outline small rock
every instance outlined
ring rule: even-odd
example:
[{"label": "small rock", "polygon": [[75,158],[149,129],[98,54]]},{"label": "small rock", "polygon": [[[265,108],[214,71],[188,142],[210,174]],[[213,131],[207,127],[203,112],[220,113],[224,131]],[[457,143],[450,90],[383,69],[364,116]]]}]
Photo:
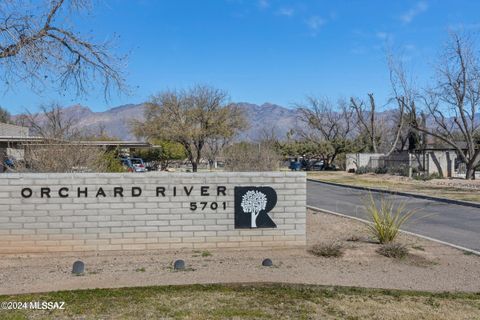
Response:
[{"label": "small rock", "polygon": [[271,259],[267,258],[268,259],[264,259],[262,262],[262,266],[264,266],[269,267],[273,265],[273,263]]},{"label": "small rock", "polygon": [[185,269],[185,264],[184,260],[176,260],[174,263],[174,269],[177,270],[181,270]]},{"label": "small rock", "polygon": [[77,275],[79,274],[83,274],[85,269],[85,267],[84,262],[80,261],[75,261],[73,265],[72,272],[72,273]]}]

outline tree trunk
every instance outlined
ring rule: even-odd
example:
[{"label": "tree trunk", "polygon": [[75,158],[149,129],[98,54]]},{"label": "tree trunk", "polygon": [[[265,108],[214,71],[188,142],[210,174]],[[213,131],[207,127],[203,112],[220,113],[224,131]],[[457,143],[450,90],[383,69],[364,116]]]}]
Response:
[{"label": "tree trunk", "polygon": [[375,115],[376,109],[375,102],[373,94],[368,94],[370,101],[371,110],[370,111],[370,128],[371,140],[372,148],[374,153],[378,153],[378,151],[376,139]]},{"label": "tree trunk", "polygon": [[251,214],[251,228],[255,228],[257,227],[256,223],[257,215],[255,211],[252,211]]},{"label": "tree trunk", "polygon": [[466,169],[466,180],[474,180],[475,178],[475,168],[472,164],[468,163],[467,162]]},{"label": "tree trunk", "polygon": [[197,172],[198,168],[198,163],[194,160],[195,161],[191,161],[192,165],[192,170],[193,172]]}]

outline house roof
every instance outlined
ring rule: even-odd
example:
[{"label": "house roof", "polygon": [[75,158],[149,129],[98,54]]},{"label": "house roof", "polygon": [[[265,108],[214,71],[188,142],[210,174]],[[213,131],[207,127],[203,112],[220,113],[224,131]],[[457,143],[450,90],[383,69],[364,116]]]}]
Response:
[{"label": "house roof", "polygon": [[29,128],[21,126],[5,123],[0,122],[0,136],[9,136],[24,137],[28,137],[29,135]]},{"label": "house roof", "polygon": [[[444,151],[452,150],[456,150],[455,148],[448,144],[443,142],[439,142],[435,143],[431,143],[427,144],[425,149],[428,150],[446,150]],[[468,147],[467,143],[462,141],[459,141],[455,143],[462,149],[468,149]]]}]

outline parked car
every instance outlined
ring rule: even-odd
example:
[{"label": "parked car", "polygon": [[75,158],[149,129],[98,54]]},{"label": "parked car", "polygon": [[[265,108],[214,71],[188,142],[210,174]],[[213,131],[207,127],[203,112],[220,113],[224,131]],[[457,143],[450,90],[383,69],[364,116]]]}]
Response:
[{"label": "parked car", "polygon": [[310,168],[311,171],[320,171],[324,170],[324,168],[325,166],[323,161],[318,161],[314,163],[313,163]]},{"label": "parked car", "polygon": [[300,171],[302,168],[302,164],[298,161],[291,161],[289,167],[292,171]]},{"label": "parked car", "polygon": [[122,165],[126,168],[128,172],[145,172],[147,171],[145,165],[145,164],[141,158],[120,158]]},{"label": "parked car", "polygon": [[143,161],[143,159],[139,158],[120,158],[121,164],[126,168],[128,172],[147,172],[146,167]]},{"label": "parked car", "polygon": [[337,170],[336,166],[334,164],[328,165],[322,160],[318,161],[316,161],[309,166],[307,170],[310,171],[333,171]]},{"label": "parked car", "polygon": [[132,164],[134,171],[135,172],[145,172],[147,171],[144,163],[143,159],[139,158],[130,158],[130,160]]}]

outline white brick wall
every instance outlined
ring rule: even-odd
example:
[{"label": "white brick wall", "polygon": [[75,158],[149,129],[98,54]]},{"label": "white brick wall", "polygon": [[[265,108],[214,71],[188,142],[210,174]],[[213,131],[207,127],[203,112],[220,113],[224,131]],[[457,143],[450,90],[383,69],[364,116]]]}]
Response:
[{"label": "white brick wall", "polygon": [[[171,249],[176,248],[287,247],[306,245],[306,173],[296,172],[226,173],[153,173],[142,174],[129,173],[73,174],[1,174],[0,179],[0,253],[12,253],[65,251]],[[276,207],[268,214],[277,225],[277,229],[234,229],[234,186],[268,186],[275,189],[278,199]],[[190,211],[191,201],[217,201],[220,209],[214,210],[209,209]],[[142,196],[133,198],[127,190],[132,187],[142,187]],[[50,187],[51,198],[40,198],[41,187]],[[70,197],[65,198],[58,197],[58,190],[63,187],[69,188]],[[124,187],[124,197],[113,197],[113,187]],[[29,198],[23,198],[20,191],[24,188],[31,188],[34,194]],[[209,186],[210,196],[199,196],[199,190],[202,185]],[[89,188],[87,198],[76,196],[76,189]],[[216,196],[216,186],[226,186],[226,196]],[[165,187],[165,197],[156,197],[156,186]],[[183,186],[195,187],[190,196],[184,195]],[[99,186],[103,188],[107,196],[95,198]],[[173,186],[177,186],[177,197],[172,196]],[[226,211],[220,206],[222,202],[226,202]]]}]

